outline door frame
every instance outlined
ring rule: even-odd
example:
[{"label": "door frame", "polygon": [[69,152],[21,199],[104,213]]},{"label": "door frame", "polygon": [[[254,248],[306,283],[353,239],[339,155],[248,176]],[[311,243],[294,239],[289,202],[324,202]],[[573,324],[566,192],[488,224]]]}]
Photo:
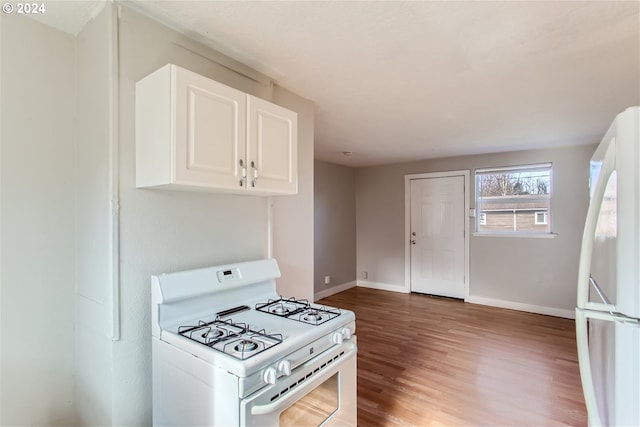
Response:
[{"label": "door frame", "polygon": [[408,174],[404,176],[405,182],[405,235],[404,239],[405,245],[405,277],[404,292],[411,293],[411,247],[409,238],[411,231],[411,180],[435,178],[442,178],[460,176],[464,177],[464,208],[463,212],[464,224],[464,300],[466,301],[469,296],[469,253],[470,231],[470,221],[468,215],[470,211],[469,190],[470,170],[457,170],[452,171],[412,174]]}]

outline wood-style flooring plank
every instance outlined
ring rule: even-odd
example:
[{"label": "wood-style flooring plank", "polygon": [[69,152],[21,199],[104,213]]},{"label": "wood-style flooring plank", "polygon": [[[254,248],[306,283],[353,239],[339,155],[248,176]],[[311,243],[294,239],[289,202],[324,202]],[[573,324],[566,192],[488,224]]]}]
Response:
[{"label": "wood-style flooring plank", "polygon": [[386,426],[587,426],[587,421],[578,368],[574,324],[572,320],[465,303],[461,301],[415,294],[403,294],[363,288],[353,288],[321,300],[317,303],[353,310],[356,315],[356,333],[358,341],[358,423],[360,427]]}]

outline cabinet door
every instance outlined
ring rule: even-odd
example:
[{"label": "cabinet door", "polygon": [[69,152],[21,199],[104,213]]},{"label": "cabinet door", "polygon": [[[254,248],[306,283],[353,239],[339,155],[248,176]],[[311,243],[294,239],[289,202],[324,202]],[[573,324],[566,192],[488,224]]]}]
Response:
[{"label": "cabinet door", "polygon": [[297,114],[291,111],[261,99],[247,95],[247,107],[248,111],[247,132],[248,190],[278,194],[297,194]]},{"label": "cabinet door", "polygon": [[244,93],[179,67],[175,67],[176,74],[175,85],[175,108],[174,175],[176,184],[236,190],[247,184],[242,181],[242,169],[240,162],[245,156],[246,126],[246,97]]}]

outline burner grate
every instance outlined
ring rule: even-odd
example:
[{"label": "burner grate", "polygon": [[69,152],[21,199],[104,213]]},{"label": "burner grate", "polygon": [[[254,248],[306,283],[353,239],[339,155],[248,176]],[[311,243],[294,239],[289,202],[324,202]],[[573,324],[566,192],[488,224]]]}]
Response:
[{"label": "burner grate", "polygon": [[283,338],[283,334],[267,334],[264,329],[258,330],[251,329],[248,324],[235,322],[231,319],[223,319],[217,318],[211,322],[199,321],[198,325],[192,326],[179,326],[178,331],[179,335],[234,357],[241,360],[245,360],[270,348],[282,342]]},{"label": "burner grate", "polygon": [[339,316],[341,313],[338,308],[320,307],[312,307],[310,303],[306,299],[298,300],[294,298],[285,298],[281,297],[277,300],[271,299],[264,303],[256,304],[255,309],[259,311],[299,321],[308,324],[319,325]]}]

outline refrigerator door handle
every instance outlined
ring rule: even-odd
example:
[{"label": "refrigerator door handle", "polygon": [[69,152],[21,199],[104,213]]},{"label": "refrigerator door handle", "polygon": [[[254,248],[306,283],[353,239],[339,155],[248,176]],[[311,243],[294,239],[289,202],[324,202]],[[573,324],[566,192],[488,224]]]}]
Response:
[{"label": "refrigerator door handle", "polygon": [[604,304],[608,305],[612,305],[612,304],[600,287],[595,279],[590,275],[589,279],[590,283],[590,285],[594,288],[596,292],[603,302]]},{"label": "refrigerator door handle", "polygon": [[616,140],[612,139],[606,150],[587,214],[582,241],[579,264],[577,295],[577,308],[587,308],[589,301],[589,294],[591,266],[595,233],[599,215],[599,210],[602,204],[606,187],[609,179],[615,168],[615,156]]},{"label": "refrigerator door handle", "polygon": [[588,325],[588,319],[594,319],[622,323],[628,326],[640,328],[640,319],[629,317],[619,313],[607,313],[599,311],[592,311],[576,308],[575,312],[577,352],[581,379],[584,397],[588,415],[589,427],[596,427],[603,426],[597,403],[591,368],[591,360],[589,350]]},{"label": "refrigerator door handle", "polygon": [[607,321],[621,323],[629,326],[633,326],[640,327],[640,319],[635,318],[627,316],[623,314],[614,312],[612,313],[608,313],[600,311],[594,311],[582,309],[577,308],[576,314],[578,310],[585,319],[591,319]]},{"label": "refrigerator door handle", "polygon": [[631,327],[640,328],[640,319],[636,318],[629,317],[619,313],[615,313],[615,321],[618,323],[623,324],[626,326]]},{"label": "refrigerator door handle", "polygon": [[[580,308],[576,308],[575,315],[577,352],[582,385],[588,416],[588,423],[590,427],[599,427],[603,425],[599,413],[591,369],[591,363],[589,351],[588,328],[588,320],[589,314]],[[603,313],[598,313],[604,317],[609,316]]]},{"label": "refrigerator door handle", "polygon": [[607,312],[613,315],[617,312],[616,308],[609,300],[604,292],[593,277],[589,275],[589,283],[595,291],[602,301],[604,303],[596,303],[588,301],[580,308],[590,309],[591,310]]}]

